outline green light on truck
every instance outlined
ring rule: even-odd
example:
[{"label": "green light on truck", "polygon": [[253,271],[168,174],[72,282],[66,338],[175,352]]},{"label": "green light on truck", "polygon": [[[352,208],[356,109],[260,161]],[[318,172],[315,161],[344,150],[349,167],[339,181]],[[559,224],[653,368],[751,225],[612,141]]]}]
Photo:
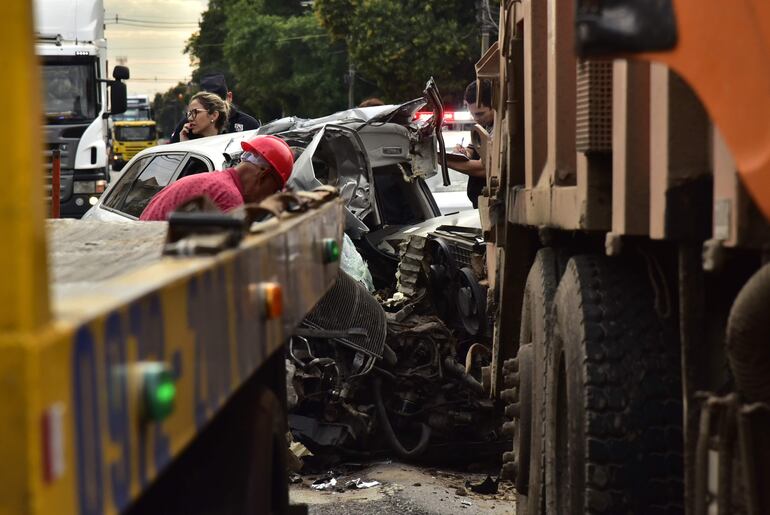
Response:
[{"label": "green light on truck", "polygon": [[143,374],[144,396],[144,408],[145,418],[155,422],[159,422],[165,419],[173,412],[176,395],[176,388],[173,376],[166,366],[157,363],[157,366],[147,367]]},{"label": "green light on truck", "polygon": [[325,264],[326,264],[338,261],[340,257],[340,247],[338,243],[335,239],[329,238],[323,239],[323,260]]}]

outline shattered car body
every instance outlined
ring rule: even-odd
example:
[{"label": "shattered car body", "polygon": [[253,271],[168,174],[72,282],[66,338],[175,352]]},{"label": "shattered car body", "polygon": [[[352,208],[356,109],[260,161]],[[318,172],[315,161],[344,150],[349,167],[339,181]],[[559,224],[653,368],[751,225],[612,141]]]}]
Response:
[{"label": "shattered car body", "polygon": [[[435,314],[430,315],[425,290],[406,302],[379,302],[360,285],[341,272],[336,285],[316,307],[292,338],[289,347],[290,373],[288,383],[294,402],[290,406],[289,422],[294,437],[315,453],[358,456],[382,452],[393,454],[405,459],[415,459],[430,455],[430,448],[460,442],[473,442],[492,445],[496,450],[501,439],[499,432],[499,413],[482,384],[487,356],[482,344],[458,340],[454,332]],[[341,304],[349,307],[341,311]]]},{"label": "shattered car body", "polygon": [[[440,102],[433,101],[435,85],[429,83],[424,97],[398,105],[351,109],[318,119],[283,118],[262,126],[257,133],[277,135],[289,143],[297,156],[294,171],[288,183],[289,189],[308,190],[323,184],[337,187],[346,201],[348,210],[346,232],[355,242],[357,249],[369,263],[376,287],[393,286],[393,276],[398,260],[398,248],[380,243],[402,230],[442,215],[425,181],[440,170],[437,148],[442,148],[441,124],[433,121],[442,119]],[[438,114],[429,120],[419,120],[414,115],[428,104]]]},{"label": "shattered car body", "polygon": [[[373,295],[342,271],[337,282],[303,322],[289,344],[288,388],[291,393],[289,421],[294,438],[316,453],[363,454],[382,449],[406,459],[416,459],[441,446],[473,442],[494,448],[506,438],[500,433],[500,411],[488,395],[490,350],[486,309],[486,288],[478,281],[485,276],[484,247],[477,211],[441,217],[424,181],[437,173],[437,148],[443,153],[441,130],[431,121],[444,119],[436,88],[429,83],[425,98],[401,105],[349,110],[317,120],[284,119],[260,128],[261,133],[282,136],[299,154],[289,185],[296,189],[311,189],[324,184],[337,186],[348,207],[346,232],[369,265],[377,292]],[[415,122],[414,114],[429,101],[435,116],[427,123]],[[449,180],[445,167],[441,179]]]},{"label": "shattered car body", "polygon": [[382,290],[371,296],[363,286],[341,272],[337,282],[306,319],[290,342],[288,388],[293,392],[289,420],[293,436],[318,455],[359,456],[379,451],[406,459],[435,459],[446,461],[445,449],[461,442],[468,454],[453,453],[450,461],[475,460],[485,451],[492,455],[505,444],[507,436],[501,432],[501,410],[489,397],[491,351],[486,310],[486,288],[477,280],[485,274],[484,247],[479,229],[439,224],[442,217],[424,222],[405,235],[392,235],[400,250],[393,294]]}]

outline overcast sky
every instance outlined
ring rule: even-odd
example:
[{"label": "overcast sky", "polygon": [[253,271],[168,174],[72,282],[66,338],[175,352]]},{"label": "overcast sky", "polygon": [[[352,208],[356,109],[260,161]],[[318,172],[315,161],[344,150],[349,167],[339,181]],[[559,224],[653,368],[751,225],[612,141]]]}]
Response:
[{"label": "overcast sky", "polygon": [[[118,57],[125,57],[132,79],[127,82],[129,95],[136,94],[151,94],[166,90],[180,81],[188,81],[191,74],[189,55],[183,53],[185,42],[196,29],[201,14],[206,8],[209,0],[104,0],[108,57],[110,68],[118,63]],[[118,14],[118,24],[114,23]]]}]

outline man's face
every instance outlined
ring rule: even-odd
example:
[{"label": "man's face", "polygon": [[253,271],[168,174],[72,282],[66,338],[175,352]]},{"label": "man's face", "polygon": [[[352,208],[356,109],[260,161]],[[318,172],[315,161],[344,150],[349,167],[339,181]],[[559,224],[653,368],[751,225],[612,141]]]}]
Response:
[{"label": "man's face", "polygon": [[242,184],[245,203],[254,203],[259,202],[265,198],[281,190],[282,186],[274,171],[268,166],[261,164],[255,164],[250,162],[242,161],[237,167],[247,169],[246,179],[242,179]]},{"label": "man's face", "polygon": [[465,102],[465,106],[468,110],[475,121],[482,126],[490,126],[494,121],[494,110],[487,106],[480,106],[475,103],[471,103]]}]

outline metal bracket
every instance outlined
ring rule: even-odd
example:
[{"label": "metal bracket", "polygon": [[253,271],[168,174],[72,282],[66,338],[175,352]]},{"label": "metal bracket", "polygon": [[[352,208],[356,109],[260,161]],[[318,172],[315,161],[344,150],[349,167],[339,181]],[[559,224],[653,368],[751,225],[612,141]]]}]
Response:
[{"label": "metal bracket", "polygon": [[175,212],[170,215],[166,242],[163,251],[163,255],[214,255],[224,250],[237,247],[246,232],[246,226],[243,219],[235,218],[226,214],[205,212],[201,213]]}]

